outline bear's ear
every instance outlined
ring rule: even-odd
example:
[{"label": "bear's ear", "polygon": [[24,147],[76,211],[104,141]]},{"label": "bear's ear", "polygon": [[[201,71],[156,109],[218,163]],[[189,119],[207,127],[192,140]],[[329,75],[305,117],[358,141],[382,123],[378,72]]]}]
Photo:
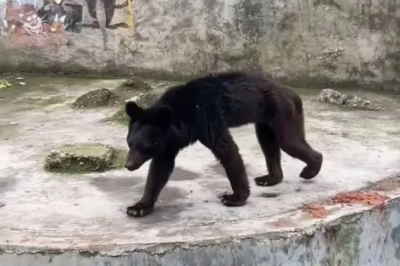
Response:
[{"label": "bear's ear", "polygon": [[173,110],[169,107],[164,105],[162,106],[161,106],[156,110],[154,118],[156,123],[162,128],[164,129],[168,129],[171,124],[174,117],[174,115]]},{"label": "bear's ear", "polygon": [[132,120],[137,121],[143,114],[143,109],[136,104],[135,102],[129,101],[125,103],[125,111],[126,113]]}]

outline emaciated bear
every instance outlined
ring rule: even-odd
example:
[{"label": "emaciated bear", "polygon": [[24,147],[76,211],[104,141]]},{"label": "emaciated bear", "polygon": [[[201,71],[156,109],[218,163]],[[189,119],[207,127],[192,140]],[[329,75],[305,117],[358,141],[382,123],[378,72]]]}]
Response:
[{"label": "emaciated bear", "polygon": [[250,189],[245,167],[237,146],[228,129],[254,122],[257,139],[265,156],[268,174],[254,178],[258,186],[271,186],[279,183],[284,179],[281,167],[280,148],[289,155],[302,161],[306,164],[299,176],[305,179],[312,179],[319,173],[323,160],[322,154],[311,147],[305,139],[304,116],[301,97],[289,87],[258,75],[241,72],[231,72],[207,76],[190,81],[185,84],[169,88],[154,104],[147,109],[143,109],[133,102],[126,102],[126,112],[130,119],[127,140],[129,152],[125,166],[129,171],[134,171],[151,159],[144,195],[136,204],[127,208],[127,215],[135,217],[142,217],[151,213],[161,191],[166,184],[174,168],[174,161],[180,150],[198,141],[213,152],[216,158],[222,164],[234,193],[222,195],[222,204],[231,207],[244,205],[250,194]]}]

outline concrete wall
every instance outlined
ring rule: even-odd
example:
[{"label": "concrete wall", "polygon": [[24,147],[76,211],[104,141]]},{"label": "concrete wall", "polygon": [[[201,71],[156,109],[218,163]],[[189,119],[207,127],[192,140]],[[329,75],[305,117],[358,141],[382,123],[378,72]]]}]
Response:
[{"label": "concrete wall", "polygon": [[[166,265],[183,266],[218,266],[222,265],[233,266],[333,266],[400,266],[400,198],[394,198],[385,206],[372,209],[367,208],[355,210],[347,210],[347,214],[330,222],[300,229],[294,232],[274,233],[266,235],[250,236],[240,239],[228,237],[224,240],[213,241],[188,244],[184,243],[168,244],[162,244],[122,254],[108,253],[110,251],[98,252],[70,252],[63,250],[54,250],[28,251],[24,248],[14,247],[14,251],[0,251],[0,266],[7,266],[15,265],[38,266],[52,265],[57,266],[118,266],[122,265],[141,266],[162,266]],[[109,251],[114,249],[110,246]]]},{"label": "concrete wall", "polygon": [[[121,0],[64,0],[64,8],[51,4],[50,13],[64,14],[66,9],[73,10],[66,14],[65,24],[74,24],[63,32],[61,28],[51,31],[47,25],[35,33],[28,35],[20,25],[9,25],[18,22],[20,10],[15,11],[14,22],[12,12],[6,15],[6,0],[0,0],[0,15],[8,21],[3,27],[0,43],[0,64],[3,70],[16,69],[85,73],[107,73],[115,75],[122,75],[136,71],[145,76],[176,77],[187,77],[214,71],[243,68],[261,69],[273,76],[298,85],[337,83],[355,83],[399,91],[400,77],[400,0],[187,0],[133,0],[134,24],[129,26],[128,7],[117,8],[111,17],[112,4]],[[88,11],[88,3],[92,10],[96,10],[100,28],[80,27],[79,23],[72,23],[73,18],[83,24],[90,24],[93,20]],[[37,10],[44,6],[43,0],[19,0],[36,4]],[[65,7],[67,2],[79,5],[83,12],[69,6]],[[114,27],[116,23],[127,23],[121,27]],[[19,7],[18,0],[14,0],[14,7]],[[105,15],[112,20],[109,24]],[[46,24],[52,24],[51,18]]]}]

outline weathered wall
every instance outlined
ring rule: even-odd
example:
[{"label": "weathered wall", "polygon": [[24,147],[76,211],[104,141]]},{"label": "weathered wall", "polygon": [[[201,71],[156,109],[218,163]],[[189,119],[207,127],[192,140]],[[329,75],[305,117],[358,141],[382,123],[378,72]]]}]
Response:
[{"label": "weathered wall", "polygon": [[[46,33],[36,38],[50,38],[56,41],[31,41],[35,36],[30,35],[18,43],[15,36],[23,35],[22,30],[13,32],[2,30],[0,45],[0,63],[3,70],[14,68],[27,70],[38,69],[66,72],[77,72],[108,73],[121,75],[138,71],[144,74],[180,77],[197,75],[209,72],[250,67],[263,70],[274,76],[296,84],[337,82],[342,83],[357,83],[385,89],[399,90],[400,78],[400,0],[194,0],[134,0],[135,22],[133,27],[108,28],[104,30],[84,26],[80,32],[60,31]],[[87,6],[95,7],[100,24],[106,21],[103,2],[108,10],[116,0],[64,0],[82,5],[83,10],[80,19],[84,25],[92,22]],[[128,22],[127,7],[116,9],[111,23]],[[1,17],[6,18],[5,0],[0,0]],[[43,7],[43,0],[36,0],[37,8]],[[71,12],[66,18],[75,16]],[[45,26],[42,31],[47,31]]]},{"label": "weathered wall", "polygon": [[169,244],[162,244],[120,255],[110,255],[105,252],[69,252],[61,250],[44,250],[30,252],[23,248],[15,247],[13,252],[0,250],[0,266],[12,266],[16,265],[39,266],[51,265],[56,266],[118,266],[122,265],[143,266],[159,266],[163,265],[186,266],[217,266],[221,265],[234,266],[308,266],[312,265],[319,266],[398,266],[400,262],[400,198],[394,198],[388,205],[368,210],[350,212],[331,222],[311,227],[300,229],[296,232],[278,233],[272,233],[268,235],[250,236],[242,239],[228,238],[221,240],[189,244],[183,243]]}]

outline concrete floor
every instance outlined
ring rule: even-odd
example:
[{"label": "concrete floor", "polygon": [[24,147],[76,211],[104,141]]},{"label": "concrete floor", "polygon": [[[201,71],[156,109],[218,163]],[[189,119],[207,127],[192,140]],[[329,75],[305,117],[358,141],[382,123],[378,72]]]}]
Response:
[{"label": "concrete floor", "polygon": [[[385,112],[346,111],[314,100],[319,91],[301,90],[305,102],[307,137],[312,146],[323,153],[325,159],[321,173],[312,181],[306,182],[298,177],[304,163],[283,155],[284,182],[275,187],[265,188],[255,186],[252,178],[266,173],[266,166],[252,127],[243,127],[232,131],[244,158],[252,185],[252,194],[246,206],[239,208],[228,208],[219,203],[217,196],[230,188],[222,169],[208,150],[199,144],[187,148],[178,157],[172,179],[164,190],[153,214],[141,219],[127,218],[125,208],[136,201],[141,196],[148,167],[148,163],[136,172],[131,173],[124,169],[102,173],[70,176],[44,172],[43,161],[48,152],[67,143],[101,142],[119,148],[125,148],[126,128],[106,123],[102,120],[114,113],[116,108],[77,111],[69,108],[68,104],[84,92],[102,87],[114,88],[121,80],[96,81],[53,78],[26,78],[27,86],[7,91],[0,91],[0,181],[0,209],[0,246],[3,251],[53,249],[66,249],[98,251],[102,254],[119,254],[129,250],[142,249],[152,245],[174,242],[194,242],[250,235],[283,230],[275,225],[277,221],[288,218],[305,203],[323,200],[342,191],[352,190],[400,172],[400,97],[367,93],[359,94],[371,97],[387,107]],[[295,220],[302,224],[317,222],[305,216]],[[264,193],[275,192],[279,194],[276,198],[265,197]]]}]

